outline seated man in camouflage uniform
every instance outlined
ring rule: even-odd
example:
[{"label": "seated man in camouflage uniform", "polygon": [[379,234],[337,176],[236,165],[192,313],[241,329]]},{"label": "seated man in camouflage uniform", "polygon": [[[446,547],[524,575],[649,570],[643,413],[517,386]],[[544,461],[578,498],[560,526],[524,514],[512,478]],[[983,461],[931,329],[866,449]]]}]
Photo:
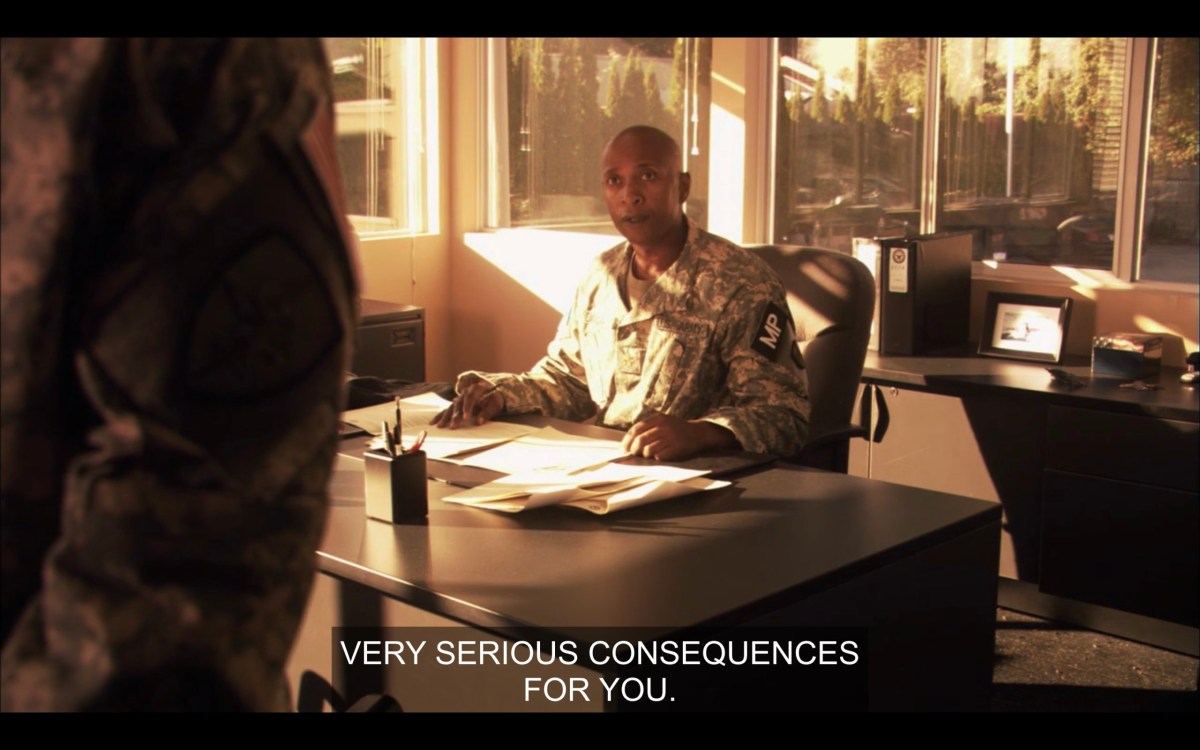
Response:
[{"label": "seated man in camouflage uniform", "polygon": [[328,503],[327,492],[356,295],[333,146],[330,71],[316,40],[129,40],[9,38],[0,43],[2,98],[2,371],[0,492],[3,540],[3,710],[288,709],[283,671],[312,583]]},{"label": "seated man in camouflage uniform", "polygon": [[788,455],[798,452],[806,437],[809,411],[805,376],[781,282],[758,257],[693,225],[683,214],[691,177],[682,171],[679,146],[667,133],[640,125],[623,131],[609,142],[602,156],[602,175],[610,217],[627,242],[600,255],[581,285],[545,357],[526,374],[463,373],[457,383],[458,398],[435,422],[443,427],[483,421],[504,413],[539,413],[577,421],[595,416],[598,424],[627,430],[623,446],[629,453],[667,461],[707,450],[734,449]]}]

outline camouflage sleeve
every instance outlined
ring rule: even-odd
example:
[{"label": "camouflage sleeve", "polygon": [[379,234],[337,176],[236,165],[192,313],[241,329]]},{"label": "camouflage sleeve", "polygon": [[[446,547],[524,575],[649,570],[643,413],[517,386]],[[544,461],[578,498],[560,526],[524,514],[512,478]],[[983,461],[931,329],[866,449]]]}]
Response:
[{"label": "camouflage sleeve", "polygon": [[583,340],[582,321],[586,316],[586,306],[583,302],[585,284],[577,291],[573,306],[561,321],[544,357],[527,372],[519,374],[474,372],[497,384],[505,400],[505,412],[512,414],[535,413],[579,422],[595,414],[596,407],[591,397],[582,355]]},{"label": "camouflage sleeve", "polygon": [[[0,675],[4,710],[272,710],[289,708],[283,670],[310,592],[327,506],[327,488],[357,290],[342,218],[333,146],[329,71],[318,41],[248,40],[113,41],[97,80],[105,117],[97,120],[93,158],[74,167],[98,202],[92,224],[60,230],[73,241],[66,292],[76,309],[65,324],[60,345],[81,396],[62,442],[77,441],[65,477],[53,477],[62,526],[42,560],[40,590],[26,602],[4,646]],[[8,152],[10,88],[5,70],[5,147]],[[42,216],[46,227],[69,216]],[[9,467],[7,475],[42,467]]]},{"label": "camouflage sleeve", "polygon": [[797,454],[807,437],[810,408],[805,370],[795,340],[794,328],[782,286],[774,281],[740,289],[721,313],[722,326],[717,333],[722,357],[728,368],[726,387],[729,394],[728,400],[701,418],[730,430],[746,451],[787,456]]}]

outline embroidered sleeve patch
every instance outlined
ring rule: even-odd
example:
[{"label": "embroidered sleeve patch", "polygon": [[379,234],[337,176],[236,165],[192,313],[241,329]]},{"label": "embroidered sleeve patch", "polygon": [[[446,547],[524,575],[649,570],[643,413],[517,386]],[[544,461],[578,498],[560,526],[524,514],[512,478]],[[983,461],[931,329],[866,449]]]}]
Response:
[{"label": "embroidered sleeve patch", "polygon": [[751,346],[753,350],[770,360],[779,363],[786,361],[794,348],[795,336],[788,313],[773,303],[768,303],[756,328]]}]

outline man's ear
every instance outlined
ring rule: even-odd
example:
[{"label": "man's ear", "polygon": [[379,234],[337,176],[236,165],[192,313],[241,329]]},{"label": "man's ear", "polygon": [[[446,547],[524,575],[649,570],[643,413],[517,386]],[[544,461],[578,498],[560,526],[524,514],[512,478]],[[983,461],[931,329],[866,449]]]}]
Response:
[{"label": "man's ear", "polygon": [[679,176],[680,183],[679,188],[681,205],[685,203],[690,195],[690,189],[691,181],[690,174],[686,172],[681,172]]}]

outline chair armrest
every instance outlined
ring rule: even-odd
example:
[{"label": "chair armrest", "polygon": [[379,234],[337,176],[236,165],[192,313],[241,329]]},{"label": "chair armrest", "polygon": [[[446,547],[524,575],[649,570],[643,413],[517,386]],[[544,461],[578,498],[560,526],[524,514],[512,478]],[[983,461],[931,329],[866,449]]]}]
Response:
[{"label": "chair armrest", "polygon": [[869,439],[870,433],[867,428],[857,425],[846,425],[810,439],[801,450],[801,456],[812,450],[816,450],[835,443],[856,438]]},{"label": "chair armrest", "polygon": [[847,425],[825,432],[808,441],[798,454],[782,459],[788,463],[815,468],[820,468],[845,473],[847,468],[848,448],[849,439],[858,438],[869,439],[869,431],[864,427],[853,425]]}]

